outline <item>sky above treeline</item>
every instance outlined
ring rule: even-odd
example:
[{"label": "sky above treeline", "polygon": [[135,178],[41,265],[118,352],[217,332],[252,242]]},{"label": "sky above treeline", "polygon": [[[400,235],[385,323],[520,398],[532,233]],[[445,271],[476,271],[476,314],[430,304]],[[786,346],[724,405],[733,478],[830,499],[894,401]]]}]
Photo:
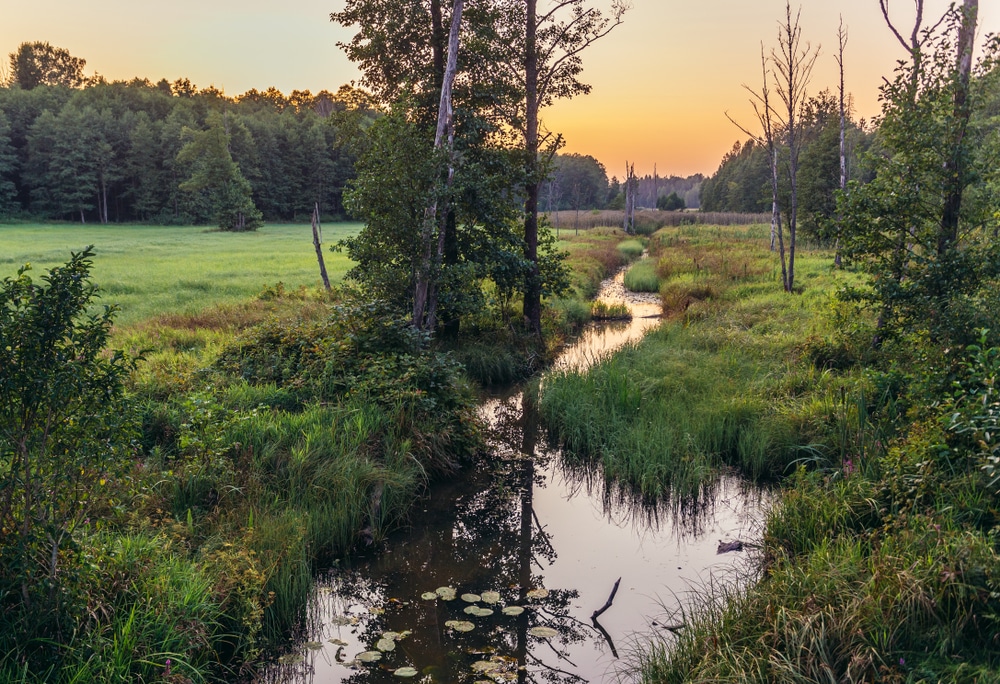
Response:
[{"label": "sky above treeline", "polygon": [[[635,163],[638,174],[682,175],[712,173],[735,141],[744,137],[726,117],[726,113],[750,128],[755,123],[743,84],[756,88],[760,82],[760,49],[775,46],[778,24],[784,13],[784,0],[634,0],[623,24],[584,54],[584,79],[594,87],[589,95],[558,103],[542,114],[546,127],[565,136],[565,151],[593,155],[605,165],[609,175],[623,176],[626,160]],[[152,80],[188,78],[200,88],[212,85],[231,95],[274,86],[287,94],[293,90],[334,90],[360,76],[336,45],[351,38],[352,31],[330,23],[329,14],[342,8],[343,0],[173,0],[168,4],[137,0],[53,0],[6,2],[0,22],[0,50],[5,56],[25,41],[47,41],[87,60],[86,74],[98,72],[110,80],[144,77]],[[804,0],[800,3],[803,39],[821,48],[810,92],[837,87],[837,30],[840,15],[850,34],[845,59],[846,80],[859,117],[870,118],[879,113],[878,86],[906,54],[884,24],[877,0]],[[980,1],[980,35],[1000,31],[1000,1]],[[890,0],[891,15],[906,36],[913,24],[914,0]],[[926,0],[926,16],[935,20],[948,6],[947,0]],[[607,6],[607,0],[592,0],[596,6]]]}]

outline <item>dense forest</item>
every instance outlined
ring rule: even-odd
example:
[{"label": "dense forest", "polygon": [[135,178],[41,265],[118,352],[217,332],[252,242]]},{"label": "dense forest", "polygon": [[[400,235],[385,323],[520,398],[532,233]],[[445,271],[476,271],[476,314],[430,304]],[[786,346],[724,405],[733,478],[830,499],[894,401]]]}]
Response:
[{"label": "dense forest", "polygon": [[233,213],[251,216],[250,228],[258,220],[287,221],[310,216],[316,203],[326,217],[344,216],[342,194],[347,181],[352,178],[362,132],[377,114],[365,92],[344,85],[337,93],[296,91],[286,95],[273,88],[230,97],[212,86],[200,89],[186,79],[153,83],[147,79],[109,82],[99,76],[83,78],[84,61],[43,43],[25,43],[11,58],[13,70],[8,86],[0,88],[0,216],[24,216],[85,222],[218,223],[222,227],[235,227]]}]

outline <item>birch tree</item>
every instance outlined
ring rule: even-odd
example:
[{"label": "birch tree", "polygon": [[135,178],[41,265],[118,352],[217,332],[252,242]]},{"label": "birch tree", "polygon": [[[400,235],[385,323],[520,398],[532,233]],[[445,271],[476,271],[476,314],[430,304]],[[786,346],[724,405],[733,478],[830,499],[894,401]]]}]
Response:
[{"label": "birch tree", "polygon": [[[430,203],[425,212],[422,239],[423,258],[416,284],[413,311],[413,325],[418,328],[433,331],[436,325],[437,303],[434,272],[443,259],[446,239],[446,227],[439,222],[438,202],[447,202],[447,191],[452,187],[455,171],[454,144],[454,117],[452,93],[458,62],[459,36],[464,5],[463,0],[454,0],[451,26],[448,43],[448,56],[442,84],[434,146],[435,153],[440,153],[444,147],[447,168],[443,194],[434,192]],[[436,252],[432,255],[435,226],[438,234]],[[440,214],[447,215],[447,208]]]}]

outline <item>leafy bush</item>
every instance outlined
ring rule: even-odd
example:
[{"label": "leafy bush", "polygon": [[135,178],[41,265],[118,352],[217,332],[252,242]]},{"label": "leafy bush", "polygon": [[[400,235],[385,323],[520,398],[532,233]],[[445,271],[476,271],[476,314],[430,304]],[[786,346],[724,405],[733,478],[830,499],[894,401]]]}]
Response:
[{"label": "leafy bush", "polygon": [[1,644],[23,648],[25,635],[47,638],[63,630],[73,631],[87,600],[81,594],[84,578],[79,563],[78,532],[92,512],[112,502],[131,465],[133,424],[123,396],[124,383],[134,361],[120,352],[104,353],[115,309],[106,306],[101,313],[87,315],[97,291],[89,281],[92,251],[87,248],[34,283],[28,275],[29,266],[22,267],[15,278],[5,278],[0,285],[0,493],[0,594],[4,613],[21,616],[13,630],[4,629]]}]

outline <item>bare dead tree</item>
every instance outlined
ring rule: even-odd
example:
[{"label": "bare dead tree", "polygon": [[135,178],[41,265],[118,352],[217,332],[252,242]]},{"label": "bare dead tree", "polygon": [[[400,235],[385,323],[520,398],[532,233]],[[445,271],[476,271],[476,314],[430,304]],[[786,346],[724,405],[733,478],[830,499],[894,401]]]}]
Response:
[{"label": "bare dead tree", "polygon": [[631,164],[626,160],[625,202],[625,207],[623,223],[623,229],[626,234],[634,234],[635,226],[635,221],[634,217],[638,184],[634,169],[634,163]]},{"label": "bare dead tree", "polygon": [[760,127],[760,133],[753,133],[726,113],[727,118],[756,144],[766,148],[769,160],[772,195],[772,207],[770,241],[770,250],[775,252],[776,242],[779,249],[783,285],[787,280],[787,270],[779,196],[779,181],[778,148],[776,137],[776,120],[778,116],[771,104],[770,87],[771,73],[768,67],[769,63],[763,44],[761,44],[761,65],[762,73],[760,90],[758,91],[745,84],[743,86],[751,96],[750,100]]},{"label": "bare dead tree", "polygon": [[775,71],[776,91],[784,106],[784,120],[785,145],[788,151],[788,175],[790,190],[790,201],[785,216],[789,234],[788,261],[785,290],[793,292],[795,273],[795,257],[797,232],[798,188],[797,176],[800,150],[798,114],[805,99],[813,68],[818,57],[819,48],[813,50],[808,42],[802,43],[800,22],[801,8],[793,18],[789,0],[786,4],[786,21],[779,26],[777,51],[772,50],[771,59]]},{"label": "bare dead tree", "polygon": [[[846,135],[846,100],[844,66],[844,54],[848,39],[848,32],[845,27],[841,15],[838,31],[838,51],[836,59],[839,70],[839,152],[840,171],[839,186],[842,193],[847,190]],[[835,266],[839,269],[842,265],[842,258],[840,248],[840,217],[838,217],[837,235],[835,241]]]}]

